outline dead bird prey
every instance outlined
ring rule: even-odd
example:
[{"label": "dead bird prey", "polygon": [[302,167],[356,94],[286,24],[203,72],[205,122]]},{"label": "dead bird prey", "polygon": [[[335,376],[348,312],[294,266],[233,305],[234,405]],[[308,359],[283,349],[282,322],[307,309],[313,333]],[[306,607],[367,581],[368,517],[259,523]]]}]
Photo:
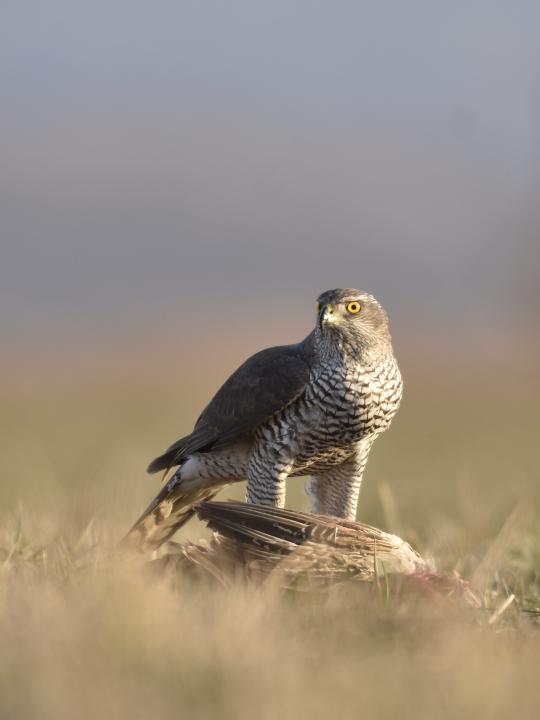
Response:
[{"label": "dead bird prey", "polygon": [[309,587],[334,583],[350,579],[369,582],[386,575],[416,575],[429,572],[429,566],[410,545],[397,536],[367,525],[337,518],[233,501],[199,503],[195,509],[198,516],[215,534],[210,542],[167,543],[163,548],[164,554],[154,562],[156,567],[166,566],[192,574],[212,577],[226,584],[240,576],[262,581],[279,575],[279,583],[286,587],[306,583]]},{"label": "dead bird prey", "polygon": [[192,433],[176,442],[149,465],[149,472],[178,468],[129,533],[124,543],[145,550],[154,549],[169,538],[194,513],[194,504],[212,497],[226,484],[247,479],[247,502],[284,508],[286,479],[291,476],[310,475],[308,490],[314,512],[354,520],[362,478],[369,453],[375,438],[388,428],[401,400],[402,380],[393,353],[386,311],[373,296],[355,289],[338,289],[324,292],[318,299],[315,329],[299,344],[269,348],[254,355],[235,371],[216,394],[199,418]]}]

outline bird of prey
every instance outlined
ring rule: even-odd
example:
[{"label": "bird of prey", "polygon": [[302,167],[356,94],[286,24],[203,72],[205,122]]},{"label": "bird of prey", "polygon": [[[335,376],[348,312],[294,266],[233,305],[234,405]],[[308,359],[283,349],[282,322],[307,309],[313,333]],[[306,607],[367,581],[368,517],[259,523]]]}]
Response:
[{"label": "bird of prey", "polygon": [[283,508],[285,501],[285,483],[289,476],[310,476],[307,489],[314,512],[354,520],[360,487],[369,452],[376,437],[388,428],[401,400],[402,380],[393,352],[386,311],[372,295],[355,289],[336,289],[325,292],[318,298],[316,324],[312,332],[300,343],[266,349],[255,354],[236,370],[219,390],[197,420],[193,432],[177,441],[149,465],[149,473],[178,468],[130,531],[124,542],[143,550],[156,549],[193,515],[195,503],[210,499],[226,484],[247,479],[247,502]]},{"label": "bird of prey", "polygon": [[210,541],[167,543],[162,547],[166,552],[152,564],[155,570],[166,568],[199,578],[212,578],[227,586],[241,577],[257,582],[275,579],[278,586],[299,589],[315,588],[348,580],[371,582],[388,575],[418,575],[432,572],[430,566],[409,544],[397,536],[367,525],[337,518],[233,501],[221,502],[200,502],[195,507],[196,513],[214,533]]}]

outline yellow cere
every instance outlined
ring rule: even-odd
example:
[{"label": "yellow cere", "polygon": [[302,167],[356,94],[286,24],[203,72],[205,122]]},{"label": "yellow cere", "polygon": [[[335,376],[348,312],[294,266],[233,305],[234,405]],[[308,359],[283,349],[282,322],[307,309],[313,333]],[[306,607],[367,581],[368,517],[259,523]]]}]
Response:
[{"label": "yellow cere", "polygon": [[361,306],[359,302],[355,301],[352,301],[347,304],[346,308],[349,313],[353,314],[357,314],[361,310]]}]

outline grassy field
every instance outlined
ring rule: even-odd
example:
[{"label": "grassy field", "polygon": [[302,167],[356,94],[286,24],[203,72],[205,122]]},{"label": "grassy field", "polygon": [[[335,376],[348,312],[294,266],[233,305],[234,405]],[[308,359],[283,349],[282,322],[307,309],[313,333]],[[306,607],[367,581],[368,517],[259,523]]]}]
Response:
[{"label": "grassy field", "polygon": [[[161,581],[126,563],[106,563],[107,553],[152,496],[159,481],[143,474],[148,460],[190,428],[198,412],[228,371],[245,355],[245,348],[227,349],[216,366],[205,353],[187,356],[174,347],[142,357],[128,352],[82,352],[61,358],[23,358],[4,365],[0,412],[3,451],[0,460],[0,718],[199,718],[364,717],[389,718],[537,718],[540,711],[540,629],[535,611],[540,607],[540,530],[537,489],[538,390],[533,366],[511,374],[508,367],[479,363],[480,371],[446,358],[419,365],[413,352],[401,362],[406,381],[406,399],[392,429],[374,448],[362,494],[358,518],[400,534],[444,570],[457,571],[469,580],[485,607],[476,611],[453,602],[399,602],[392,597],[368,596],[352,584],[313,596],[278,593],[240,586],[225,590]],[[301,481],[290,482],[288,504],[305,508]],[[181,533],[195,540],[206,531],[193,521]],[[242,497],[239,487],[225,490],[221,496]],[[496,613],[514,595],[504,612]]]}]

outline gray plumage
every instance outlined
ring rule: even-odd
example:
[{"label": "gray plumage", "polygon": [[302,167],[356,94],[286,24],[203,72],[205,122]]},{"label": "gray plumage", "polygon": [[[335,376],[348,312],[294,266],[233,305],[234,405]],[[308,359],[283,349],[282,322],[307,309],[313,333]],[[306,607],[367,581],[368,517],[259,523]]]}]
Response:
[{"label": "gray plumage", "polygon": [[200,416],[192,433],[176,442],[148,466],[150,472],[179,467],[126,537],[128,543],[151,549],[165,541],[194,513],[194,503],[210,498],[226,484],[248,479],[247,500],[252,503],[284,507],[285,483],[288,476],[311,475],[308,490],[315,512],[354,520],[362,476],[370,449],[376,437],[388,427],[400,403],[402,388],[401,376],[393,354],[386,312],[373,296],[355,289],[339,289],[326,292],[319,297],[316,328],[300,344],[266,349],[252,356],[227,380]]}]

